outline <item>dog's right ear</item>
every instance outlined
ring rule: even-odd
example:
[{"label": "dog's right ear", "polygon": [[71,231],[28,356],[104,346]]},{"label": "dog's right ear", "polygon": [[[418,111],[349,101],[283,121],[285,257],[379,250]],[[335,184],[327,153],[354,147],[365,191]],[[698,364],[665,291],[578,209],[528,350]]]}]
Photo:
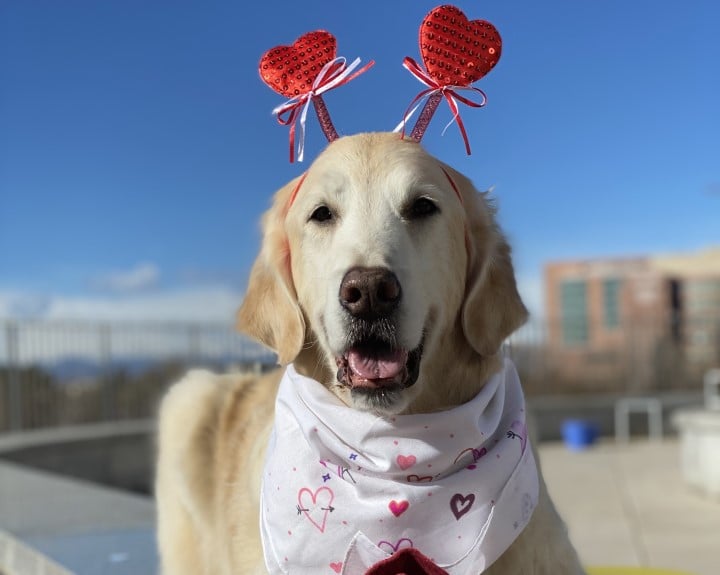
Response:
[{"label": "dog's right ear", "polygon": [[253,338],[276,352],[280,364],[284,365],[292,362],[301,351],[305,337],[305,322],[299,305],[291,271],[290,251],[284,224],[288,202],[293,191],[298,184],[298,177],[282,188],[275,194],[272,207],[264,214],[262,223],[263,241],[260,252],[252,268],[247,291],[237,315],[237,326],[240,331]]}]

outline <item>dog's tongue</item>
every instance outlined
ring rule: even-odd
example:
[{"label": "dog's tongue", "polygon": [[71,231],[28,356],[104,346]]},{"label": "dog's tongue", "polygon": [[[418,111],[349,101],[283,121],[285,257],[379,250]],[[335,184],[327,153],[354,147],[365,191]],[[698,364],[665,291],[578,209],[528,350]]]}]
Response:
[{"label": "dog's tongue", "polygon": [[357,349],[351,349],[348,353],[347,358],[350,369],[356,374],[365,379],[369,380],[394,378],[404,369],[408,355],[406,351],[401,350],[372,355]]}]

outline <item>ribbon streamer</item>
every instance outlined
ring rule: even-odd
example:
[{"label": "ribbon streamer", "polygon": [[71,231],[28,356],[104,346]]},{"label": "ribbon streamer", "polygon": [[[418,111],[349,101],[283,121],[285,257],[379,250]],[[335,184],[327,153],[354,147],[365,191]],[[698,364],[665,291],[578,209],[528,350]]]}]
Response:
[{"label": "ribbon streamer", "polygon": [[[406,57],[403,62],[403,66],[417,79],[429,88],[422,91],[412,100],[406,111],[400,124],[395,128],[396,132],[401,130],[404,138],[407,123],[425,98],[429,98],[426,106],[435,108],[439,102],[438,95],[445,98],[453,115],[450,121],[443,130],[443,136],[447,129],[453,122],[457,122],[464,141],[467,154],[471,154],[469,140],[461,117],[459,112],[458,101],[471,107],[480,108],[486,105],[487,99],[486,95],[481,89],[470,86],[444,85],[433,78],[412,58]],[[429,118],[420,126],[420,118],[411,135],[419,141],[423,137]],[[457,93],[461,91],[473,91],[479,93],[482,99],[478,102],[469,99]],[[433,113],[435,109],[428,109],[429,115]],[[421,114],[421,118],[427,114]]]},{"label": "ribbon streamer", "polygon": [[[374,61],[371,61],[359,70],[355,70],[359,65],[361,61],[358,57],[348,66],[345,57],[338,57],[323,66],[308,92],[294,97],[273,109],[273,113],[281,125],[290,125],[289,141],[290,145],[290,162],[294,162],[295,138],[296,126],[299,120],[300,127],[297,148],[298,161],[303,162],[306,119],[310,103],[317,100],[322,104],[322,94],[347,83],[366,71],[374,65]],[[329,142],[334,141],[338,136],[323,105],[316,107],[321,125]],[[325,110],[324,115],[320,110]]]}]

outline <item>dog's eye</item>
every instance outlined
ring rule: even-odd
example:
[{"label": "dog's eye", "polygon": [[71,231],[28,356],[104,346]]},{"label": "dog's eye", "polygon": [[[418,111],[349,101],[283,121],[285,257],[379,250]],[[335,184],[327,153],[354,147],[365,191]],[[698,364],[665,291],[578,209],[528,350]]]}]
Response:
[{"label": "dog's eye", "polygon": [[313,212],[310,217],[310,220],[315,221],[321,223],[327,222],[333,219],[333,215],[330,209],[326,206],[318,206]]},{"label": "dog's eye", "polygon": [[431,199],[424,197],[418,197],[409,207],[406,218],[411,219],[419,219],[426,218],[440,211],[438,207]]}]

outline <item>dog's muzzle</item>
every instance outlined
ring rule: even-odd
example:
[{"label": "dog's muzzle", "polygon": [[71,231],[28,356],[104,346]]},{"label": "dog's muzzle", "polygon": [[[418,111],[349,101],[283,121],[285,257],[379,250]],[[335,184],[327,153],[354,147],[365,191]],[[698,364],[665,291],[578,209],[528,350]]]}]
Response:
[{"label": "dog's muzzle", "polygon": [[395,316],[402,298],[402,288],[396,275],[388,268],[374,267],[369,268],[355,267],[346,273],[340,285],[339,302],[349,316],[345,350],[336,360],[338,384],[351,389],[353,396],[362,396],[372,407],[388,407],[394,403],[402,390],[411,386],[417,381],[422,353],[422,343],[413,350],[403,349],[398,340]]}]

